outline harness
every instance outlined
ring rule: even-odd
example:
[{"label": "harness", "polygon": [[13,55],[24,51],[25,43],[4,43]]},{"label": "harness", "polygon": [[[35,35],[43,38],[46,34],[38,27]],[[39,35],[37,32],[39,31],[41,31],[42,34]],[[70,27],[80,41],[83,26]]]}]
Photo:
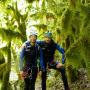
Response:
[{"label": "harness", "polygon": [[31,81],[32,77],[33,70],[37,70],[37,67],[33,66],[31,67],[25,66],[23,72],[22,77],[25,78],[29,78]]}]

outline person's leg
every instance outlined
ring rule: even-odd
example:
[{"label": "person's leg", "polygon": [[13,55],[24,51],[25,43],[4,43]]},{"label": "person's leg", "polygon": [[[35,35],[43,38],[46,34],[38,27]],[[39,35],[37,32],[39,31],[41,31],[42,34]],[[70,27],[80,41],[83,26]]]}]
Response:
[{"label": "person's leg", "polygon": [[45,71],[41,70],[40,73],[41,71],[41,84],[42,90],[46,90],[46,85],[47,73],[46,69],[47,67],[47,61],[48,60],[44,59]]},{"label": "person's leg", "polygon": [[67,78],[65,70],[65,68],[63,66],[58,69],[61,73],[62,78],[64,86],[64,89],[66,90],[70,90],[68,84]]},{"label": "person's leg", "polygon": [[32,74],[30,80],[31,78],[30,83],[31,81],[30,90],[35,90],[35,83],[37,76],[38,69],[37,68],[33,68],[32,70]]},{"label": "person's leg", "polygon": [[45,70],[43,73],[43,70],[41,75],[42,83],[41,81],[42,86],[42,90],[46,90],[46,82],[47,74],[46,76],[47,72]]},{"label": "person's leg", "polygon": [[52,69],[58,70],[61,74],[64,86],[64,89],[66,90],[70,90],[68,84],[67,78],[65,70],[65,67],[63,66],[64,65],[58,62],[54,62],[51,64],[49,64],[49,67]]},{"label": "person's leg", "polygon": [[25,78],[24,81],[25,83],[24,90],[30,90],[30,79],[29,78]]}]

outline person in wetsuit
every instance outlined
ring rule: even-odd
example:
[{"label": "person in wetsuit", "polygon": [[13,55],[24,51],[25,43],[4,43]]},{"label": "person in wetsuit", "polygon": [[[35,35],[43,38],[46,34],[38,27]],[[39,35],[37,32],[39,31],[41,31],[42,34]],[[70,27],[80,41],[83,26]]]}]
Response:
[{"label": "person in wetsuit", "polygon": [[[61,74],[64,86],[64,90],[70,90],[67,79],[64,65],[66,59],[65,56],[65,50],[56,43],[54,41],[52,38],[52,33],[50,32],[46,32],[44,35],[44,41],[37,41],[37,42],[40,46],[41,47],[43,52],[43,56],[45,68],[46,70],[42,71],[42,76],[41,74],[42,82],[42,90],[46,90],[46,78],[47,74],[46,76],[47,73],[47,65],[49,69],[53,69],[58,70]],[[60,51],[58,52],[62,54],[62,63],[54,61],[54,55],[56,50]]]}]

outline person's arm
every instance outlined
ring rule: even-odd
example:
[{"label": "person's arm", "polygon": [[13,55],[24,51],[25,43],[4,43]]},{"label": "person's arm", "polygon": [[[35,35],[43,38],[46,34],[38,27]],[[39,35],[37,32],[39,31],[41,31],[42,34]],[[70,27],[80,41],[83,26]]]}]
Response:
[{"label": "person's arm", "polygon": [[20,70],[21,72],[23,68],[23,64],[25,53],[25,43],[22,47],[20,54]]},{"label": "person's arm", "polygon": [[45,42],[41,40],[37,40],[36,42],[39,46],[43,44]]},{"label": "person's arm", "polygon": [[40,50],[40,65],[42,70],[43,70],[44,72],[45,68],[43,57],[43,53],[41,47]]},{"label": "person's arm", "polygon": [[42,71],[45,71],[45,66],[44,61],[42,48],[41,48],[44,43],[44,41],[38,40],[36,41],[40,48],[39,47],[40,55],[40,66]]},{"label": "person's arm", "polygon": [[62,64],[64,64],[66,59],[65,56],[65,50],[61,47],[59,46],[61,45],[56,44],[56,48],[61,54],[62,52]]}]

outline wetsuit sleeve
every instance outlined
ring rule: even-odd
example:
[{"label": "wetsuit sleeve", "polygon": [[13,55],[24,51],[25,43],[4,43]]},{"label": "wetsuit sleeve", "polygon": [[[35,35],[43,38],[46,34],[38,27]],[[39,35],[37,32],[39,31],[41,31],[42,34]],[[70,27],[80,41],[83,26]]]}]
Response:
[{"label": "wetsuit sleeve", "polygon": [[65,50],[64,49],[59,46],[61,45],[55,44],[56,48],[60,53],[64,54],[65,52]]},{"label": "wetsuit sleeve", "polygon": [[57,50],[61,53],[62,53],[62,64],[64,64],[66,59],[65,56],[65,50],[64,49],[59,46],[61,45],[55,44]]},{"label": "wetsuit sleeve", "polygon": [[46,69],[45,68],[43,57],[43,53],[41,47],[40,49],[40,65],[42,70]]},{"label": "wetsuit sleeve", "polygon": [[44,42],[45,41],[38,40],[36,42],[40,47]]},{"label": "wetsuit sleeve", "polygon": [[25,46],[22,46],[22,48],[20,54],[20,70],[21,72],[23,68],[23,64],[25,53]]}]

